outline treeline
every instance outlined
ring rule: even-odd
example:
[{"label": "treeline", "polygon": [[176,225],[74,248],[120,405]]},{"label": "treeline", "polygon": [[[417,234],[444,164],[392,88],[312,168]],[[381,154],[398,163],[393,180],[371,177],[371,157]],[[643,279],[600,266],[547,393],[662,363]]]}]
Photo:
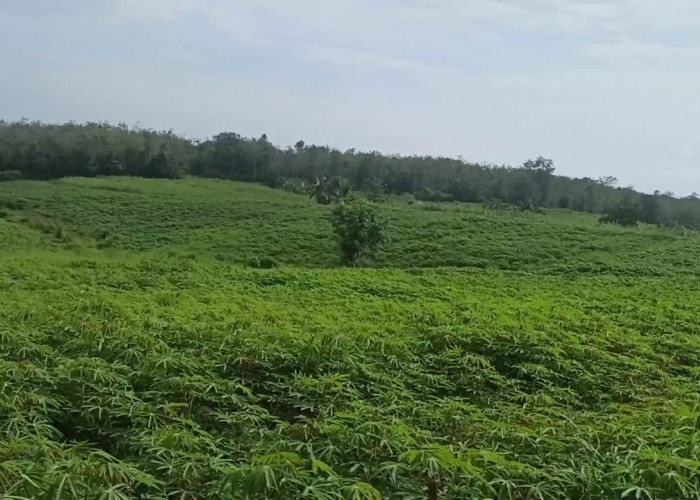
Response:
[{"label": "treeline", "polygon": [[131,128],[123,124],[116,126],[100,123],[52,125],[35,122],[0,122],[0,179],[26,178],[31,179],[47,179],[74,176],[126,175],[157,178],[162,177],[176,178],[187,172],[195,149],[192,143],[171,133]]},{"label": "treeline", "polygon": [[310,186],[318,179],[343,178],[356,190],[401,194],[409,193],[422,200],[475,202],[495,201],[522,206],[552,207],[607,214],[607,221],[633,225],[629,221],[700,228],[700,203],[695,195],[680,200],[669,193],[642,194],[628,188],[616,187],[616,179],[609,177],[601,179],[582,178],[576,179],[555,175],[553,162],[543,158],[527,161],[520,167],[475,164],[444,157],[383,155],[377,152],[340,151],[326,146],[308,145],[299,140],[293,147],[278,148],[263,135],[259,138],[246,138],[234,133],[221,133],[208,140],[189,140],[168,132],[99,123],[53,125],[25,121],[21,122],[0,122],[0,179],[46,179],[70,176],[126,175],[173,178],[189,175],[265,183],[273,188],[291,184]]}]

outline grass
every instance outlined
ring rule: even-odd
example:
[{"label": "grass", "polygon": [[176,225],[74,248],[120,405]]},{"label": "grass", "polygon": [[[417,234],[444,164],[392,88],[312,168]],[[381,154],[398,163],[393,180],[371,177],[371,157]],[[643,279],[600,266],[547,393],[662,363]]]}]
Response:
[{"label": "grass", "polygon": [[[152,181],[129,179],[72,179],[56,183],[0,183],[0,203],[9,208],[0,228],[0,494],[8,498],[315,498],[320,499],[433,498],[697,498],[700,494],[700,452],[698,447],[700,352],[700,290],[696,271],[697,237],[649,227],[632,230],[597,226],[594,216],[558,212],[529,216],[490,215],[474,205],[431,211],[395,198],[381,206],[391,221],[391,244],[369,268],[339,269],[326,210],[299,196],[250,185],[209,181]],[[74,238],[67,242],[30,221],[38,212],[47,226],[59,224]],[[251,257],[274,257],[282,266],[271,270],[246,267]]]}]

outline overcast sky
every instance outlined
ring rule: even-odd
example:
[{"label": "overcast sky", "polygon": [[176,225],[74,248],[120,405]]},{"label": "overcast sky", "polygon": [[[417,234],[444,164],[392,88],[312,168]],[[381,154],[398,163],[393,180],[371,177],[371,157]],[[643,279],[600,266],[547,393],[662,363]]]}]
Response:
[{"label": "overcast sky", "polygon": [[406,154],[461,155],[469,161],[518,164],[539,154],[553,159],[560,174],[595,177],[611,174],[643,191],[670,190],[682,196],[700,188],[700,0],[47,0],[0,0],[0,117],[7,119],[29,119],[126,122],[201,137],[228,130],[255,137],[265,133],[277,145],[293,144],[297,140],[338,147]]}]

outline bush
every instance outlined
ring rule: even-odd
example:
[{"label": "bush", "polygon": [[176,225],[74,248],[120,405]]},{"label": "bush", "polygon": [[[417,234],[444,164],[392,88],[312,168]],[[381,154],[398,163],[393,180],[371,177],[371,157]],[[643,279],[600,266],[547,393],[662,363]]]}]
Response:
[{"label": "bush", "polygon": [[380,245],[388,239],[386,233],[386,222],[380,218],[375,204],[364,200],[360,200],[352,202],[339,204],[333,211],[332,223],[334,231],[340,239],[341,256],[344,263],[354,265],[361,254],[374,254]]}]

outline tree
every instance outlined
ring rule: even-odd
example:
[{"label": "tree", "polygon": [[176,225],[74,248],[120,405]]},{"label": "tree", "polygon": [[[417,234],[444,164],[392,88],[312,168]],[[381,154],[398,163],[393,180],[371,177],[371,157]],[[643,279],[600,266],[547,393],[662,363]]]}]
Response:
[{"label": "tree", "polygon": [[537,195],[532,201],[539,205],[546,205],[548,200],[550,185],[552,181],[555,168],[552,160],[540,156],[536,159],[526,161],[523,165],[524,170],[531,174],[533,177],[537,187]]},{"label": "tree", "polygon": [[167,131],[161,131],[103,123],[67,123],[60,125],[26,121],[8,122],[0,120],[0,181],[15,179],[49,179],[73,176],[121,175],[176,178],[187,175],[266,183],[269,187],[295,186],[300,193],[305,185],[313,187],[313,196],[318,203],[329,204],[342,200],[351,188],[366,192],[369,198],[381,198],[382,192],[394,194],[410,193],[422,200],[477,202],[487,200],[506,202],[524,207],[560,207],[597,213],[604,212],[604,207],[616,207],[629,197],[642,208],[640,221],[700,229],[700,196],[696,193],[684,198],[677,197],[670,192],[656,192],[653,198],[622,185],[613,176],[573,178],[556,175],[552,160],[542,157],[526,161],[519,167],[467,162],[460,158],[388,155],[372,151],[340,150],[299,141],[284,148],[277,147],[266,136],[244,137],[234,132],[225,132],[205,140],[188,139]]},{"label": "tree", "polygon": [[616,177],[612,176],[605,176],[598,178],[598,183],[604,186],[610,187],[614,187],[618,184],[618,180]]},{"label": "tree", "polygon": [[659,224],[661,221],[660,204],[658,195],[652,195],[644,194],[641,198],[641,220],[646,223],[651,224]]},{"label": "tree", "polygon": [[375,177],[371,179],[366,183],[367,198],[374,202],[384,201],[386,190],[386,186],[382,177]]},{"label": "tree", "polygon": [[550,175],[554,173],[555,169],[554,165],[552,160],[540,156],[534,160],[527,160],[523,165],[523,169],[530,171]]},{"label": "tree", "polygon": [[387,241],[386,222],[380,217],[376,205],[365,200],[358,200],[339,204],[335,207],[332,213],[332,221],[333,229],[340,241],[341,256],[344,263],[354,265],[361,255],[374,255],[381,244]]},{"label": "tree", "polygon": [[532,204],[533,202],[535,187],[531,178],[523,172],[522,174],[516,177],[509,191],[508,202],[519,205]]}]

